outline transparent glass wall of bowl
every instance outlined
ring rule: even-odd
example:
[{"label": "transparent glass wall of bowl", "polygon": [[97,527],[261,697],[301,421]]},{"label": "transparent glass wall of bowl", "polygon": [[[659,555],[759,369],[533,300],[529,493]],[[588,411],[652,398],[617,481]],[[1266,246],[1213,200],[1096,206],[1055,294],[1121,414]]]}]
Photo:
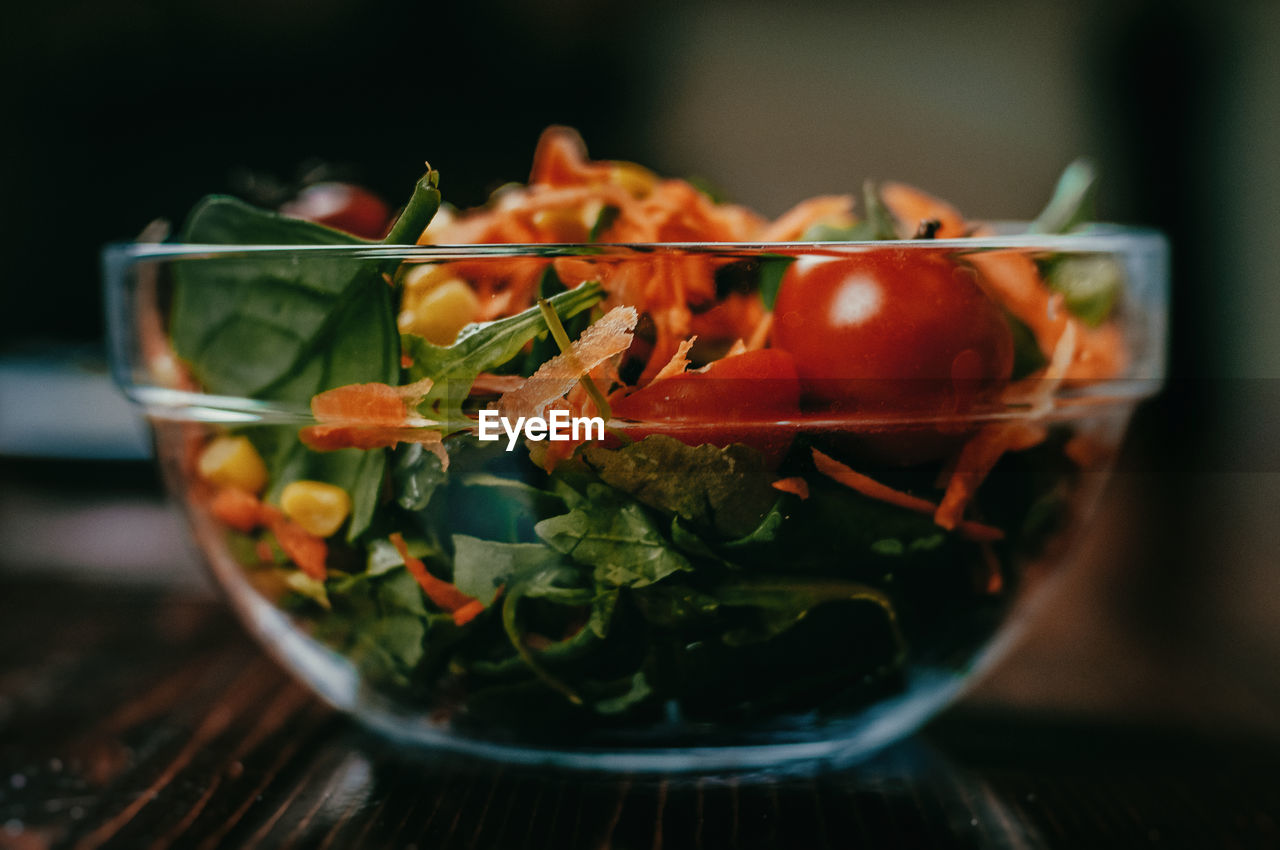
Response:
[{"label": "transparent glass wall of bowl", "polygon": [[[1134,405],[1157,389],[1164,373],[1169,250],[1158,233],[1102,227],[1067,237],[1007,233],[984,239],[859,243],[744,245],[346,247],[121,245],[103,253],[113,375],[152,420],[166,480],[191,519],[195,539],[234,609],[267,650],[324,699],[391,737],[508,760],[618,769],[727,769],[801,761],[857,759],[908,733],[956,693],[997,631],[1012,595],[1060,566],[1082,533]],[[467,428],[444,438],[450,470],[434,470],[414,441],[343,449],[349,468],[299,442],[298,428],[314,424],[309,399],[327,383],[286,380],[333,359],[332,345],[358,346],[359,330],[338,342],[357,285],[383,288],[401,265],[442,264],[492,298],[552,265],[571,283],[598,278],[616,299],[662,274],[742,273],[720,288],[748,293],[764,259],[841,258],[888,251],[962,259],[991,251],[1024,254],[1033,264],[1051,256],[1105,256],[1123,270],[1124,290],[1113,321],[1127,353],[1122,370],[1100,381],[1062,385],[1040,408],[991,403],[970,421],[939,426],[934,417],[801,406],[771,419],[732,413],[733,393],[699,420],[633,420],[635,442],[611,441],[579,448],[584,478],[574,479],[521,444],[512,452],[483,446]],[[362,459],[375,460],[366,527],[324,537],[324,564],[308,571],[280,539],[280,490],[291,480],[360,473]],[[175,340],[175,298],[213,306],[230,323],[255,310],[309,335],[289,363],[218,372],[190,340]],[[944,499],[947,465],[988,422],[1024,424],[1044,432],[1024,448],[1001,455],[954,532],[938,527],[926,507]],[[252,496],[266,511],[242,529],[233,528],[212,504],[220,486],[200,478],[194,458],[218,435],[246,436],[265,458],[269,481]],[[750,533],[726,532],[676,498],[688,490],[731,500],[763,490],[771,502]],[[503,583],[483,594],[465,580],[467,548],[534,565],[494,575]],[[465,621],[426,589],[433,580],[465,586],[484,611]],[[854,478],[818,473],[813,450],[916,501],[870,496]],[[638,539],[664,568],[642,575],[623,546]],[[419,376],[398,360],[372,380],[404,385]],[[1072,461],[1065,446],[1080,436],[1100,451],[1095,462]],[[401,535],[430,576],[414,572],[390,542]],[[380,345],[398,344],[393,314],[378,315]],[[639,459],[660,471],[652,482],[640,478],[618,459]],[[804,480],[807,498],[771,487],[783,478]],[[398,289],[375,292],[395,312]],[[227,387],[250,390],[210,392],[204,376]],[[237,366],[233,350],[219,352],[220,364]],[[530,291],[506,314],[533,303]],[[273,380],[271,366],[297,371]],[[240,335],[247,362],[254,340]],[[563,545],[575,533],[591,545]],[[717,475],[734,481],[716,491]]]}]

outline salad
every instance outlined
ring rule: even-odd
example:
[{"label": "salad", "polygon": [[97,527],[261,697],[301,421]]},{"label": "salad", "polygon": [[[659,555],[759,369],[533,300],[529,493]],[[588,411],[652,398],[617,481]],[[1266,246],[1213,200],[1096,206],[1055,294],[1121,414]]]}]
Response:
[{"label": "salad", "polygon": [[[809,198],[774,220],[628,162],[591,161],[575,132],[552,127],[539,142],[528,184],[503,187],[480,209],[442,207],[438,173],[430,169],[380,241],[215,195],[193,209],[179,237],[190,245],[333,246],[334,252],[247,252],[171,263],[171,294],[142,339],[152,370],[180,393],[255,401],[296,416],[182,429],[185,496],[255,588],[354,668],[366,686],[457,730],[522,740],[583,742],[655,729],[710,730],[780,718],[841,717],[908,690],[921,670],[961,671],[994,628],[1026,570],[1074,516],[1082,474],[1103,464],[1114,446],[1081,419],[1051,415],[1056,392],[1123,375],[1129,358],[1123,333],[1123,269],[1107,254],[1036,254],[1014,247],[965,248],[990,230],[923,192],[900,183],[867,184],[861,194]],[[1090,219],[1094,180],[1090,167],[1071,165],[1033,232],[1067,233]],[[490,246],[388,256],[368,246]]]}]

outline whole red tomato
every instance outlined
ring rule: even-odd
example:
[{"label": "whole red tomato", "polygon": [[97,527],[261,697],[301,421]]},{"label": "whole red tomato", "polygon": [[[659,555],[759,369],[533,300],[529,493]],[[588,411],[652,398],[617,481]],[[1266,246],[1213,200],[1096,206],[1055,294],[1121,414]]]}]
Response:
[{"label": "whole red tomato", "polygon": [[612,402],[612,413],[617,418],[634,420],[643,424],[628,428],[628,433],[640,437],[653,433],[667,434],[690,445],[709,443],[722,446],[740,442],[758,449],[772,462],[779,461],[789,445],[794,426],[780,426],[775,423],[796,419],[799,413],[800,385],[792,356],[785,351],[766,349],[746,352],[715,361],[702,371],[688,372],[661,380]]},{"label": "whole red tomato", "polygon": [[806,400],[823,410],[921,418],[964,412],[976,400],[989,395],[1009,380],[1013,363],[1012,334],[1000,311],[979,285],[976,270],[950,261],[941,251],[890,248],[842,257],[801,257],[787,269],[776,299],[773,345],[793,355]]}]

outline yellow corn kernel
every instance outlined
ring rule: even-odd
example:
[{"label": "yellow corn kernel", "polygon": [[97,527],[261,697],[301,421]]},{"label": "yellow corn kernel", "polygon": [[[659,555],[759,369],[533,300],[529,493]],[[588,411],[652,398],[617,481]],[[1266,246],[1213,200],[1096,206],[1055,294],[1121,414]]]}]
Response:
[{"label": "yellow corn kernel", "polygon": [[622,161],[613,162],[610,174],[611,182],[621,187],[634,197],[642,198],[650,194],[657,182],[657,175],[645,168],[634,163]]},{"label": "yellow corn kernel", "polygon": [[351,499],[343,488],[323,482],[307,480],[300,480],[288,484],[281,493],[280,503],[285,515],[310,533],[320,537],[328,537],[339,529],[351,511]]},{"label": "yellow corn kernel", "polygon": [[477,319],[480,309],[479,299],[469,285],[460,280],[447,280],[424,295],[420,301],[403,309],[398,318],[398,325],[401,332],[417,334],[438,345],[449,345],[454,342],[460,330]]},{"label": "yellow corn kernel", "polygon": [[268,474],[264,462],[247,437],[241,436],[221,436],[210,441],[200,453],[197,464],[198,475],[204,480],[219,487],[233,487],[256,495],[266,486]]},{"label": "yellow corn kernel", "polygon": [[594,216],[588,223],[583,210],[573,208],[541,209],[533,215],[531,221],[534,226],[551,237],[551,241],[566,243],[579,243],[587,241],[591,226],[594,222]]},{"label": "yellow corn kernel", "polygon": [[430,263],[414,265],[404,272],[401,280],[406,296],[421,297],[441,284],[452,278],[446,265]]}]

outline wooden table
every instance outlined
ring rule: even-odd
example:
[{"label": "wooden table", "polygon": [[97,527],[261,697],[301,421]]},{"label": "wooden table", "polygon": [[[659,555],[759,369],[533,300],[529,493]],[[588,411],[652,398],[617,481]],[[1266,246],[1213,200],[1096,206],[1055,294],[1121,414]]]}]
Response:
[{"label": "wooden table", "polygon": [[1119,847],[1280,848],[1280,753],[1270,746],[1194,738],[1174,731],[1129,729],[960,709],[856,771],[828,775],[679,777],[584,774],[499,766],[443,754],[397,749],[321,705],[263,655],[217,601],[195,593],[7,579],[0,583],[0,848],[326,847],[527,848]]}]

